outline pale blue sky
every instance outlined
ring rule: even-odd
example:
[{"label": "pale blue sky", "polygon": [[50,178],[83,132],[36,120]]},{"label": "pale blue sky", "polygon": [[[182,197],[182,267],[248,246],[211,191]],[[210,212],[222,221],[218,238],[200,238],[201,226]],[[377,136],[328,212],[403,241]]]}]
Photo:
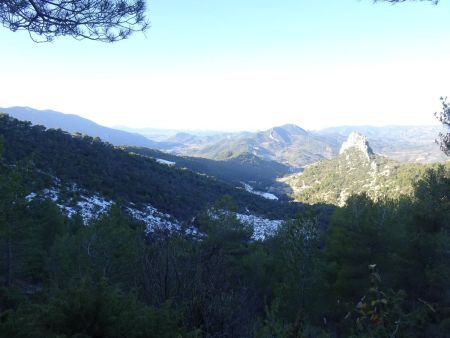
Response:
[{"label": "pale blue sky", "polygon": [[153,0],[147,4],[152,28],[145,34],[136,34],[126,41],[110,44],[61,38],[50,44],[34,44],[25,32],[13,33],[0,28],[1,53],[0,106],[26,105],[38,108],[49,108],[86,117],[102,124],[141,127],[194,129],[263,129],[286,123],[294,123],[309,129],[344,124],[435,124],[433,112],[439,108],[439,96],[449,94],[450,64],[450,2],[444,1],[436,6],[421,2],[411,2],[393,6],[385,3],[374,4],[369,0],[227,0]]}]

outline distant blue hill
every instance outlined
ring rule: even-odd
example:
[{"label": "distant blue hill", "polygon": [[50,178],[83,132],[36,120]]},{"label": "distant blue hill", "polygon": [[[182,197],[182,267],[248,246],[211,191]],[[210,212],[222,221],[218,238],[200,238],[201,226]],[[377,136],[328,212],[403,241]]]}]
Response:
[{"label": "distant blue hill", "polygon": [[162,149],[173,145],[162,142],[158,142],[150,140],[140,134],[128,132],[102,126],[94,122],[76,115],[63,113],[51,110],[39,110],[28,107],[12,107],[8,108],[0,108],[0,112],[6,113],[15,118],[25,121],[29,121],[33,124],[38,125],[42,125],[48,128],[61,129],[71,133],[80,133],[99,138],[114,145],[120,145],[137,146]]}]

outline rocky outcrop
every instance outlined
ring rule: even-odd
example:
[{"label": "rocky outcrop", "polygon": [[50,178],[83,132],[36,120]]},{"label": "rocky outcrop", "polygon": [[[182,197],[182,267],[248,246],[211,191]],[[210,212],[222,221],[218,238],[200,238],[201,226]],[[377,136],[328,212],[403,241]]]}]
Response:
[{"label": "rocky outcrop", "polygon": [[370,157],[374,155],[374,153],[369,144],[367,137],[359,133],[353,132],[349,135],[348,139],[342,144],[342,145],[339,153],[342,154],[347,151],[353,149],[355,149],[363,153],[367,160],[370,160]]}]

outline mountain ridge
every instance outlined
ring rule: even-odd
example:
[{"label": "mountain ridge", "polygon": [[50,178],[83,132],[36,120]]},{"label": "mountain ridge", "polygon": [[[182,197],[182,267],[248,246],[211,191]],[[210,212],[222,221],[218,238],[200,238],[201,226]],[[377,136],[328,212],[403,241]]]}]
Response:
[{"label": "mountain ridge", "polygon": [[[201,157],[217,160],[230,159],[244,153],[251,153],[264,159],[276,161],[292,167],[300,168],[337,155],[342,144],[351,132],[359,132],[367,136],[374,151],[378,154],[393,158],[401,162],[420,163],[443,162],[447,159],[435,142],[438,134],[444,129],[438,125],[420,126],[398,126],[394,125],[382,127],[364,126],[343,126],[327,128],[320,130],[306,130],[294,124],[285,124],[262,131],[252,132],[185,131],[179,132],[171,130],[168,136],[168,130],[157,133],[158,129],[145,128],[139,129],[126,128],[127,131],[104,127],[77,115],[60,113],[54,110],[38,110],[28,107],[13,107],[0,109],[23,120],[28,120],[35,124],[41,124],[49,128],[60,128],[72,133],[78,132],[100,138],[112,144],[145,147],[184,156]],[[54,119],[45,120],[41,115],[45,113]],[[154,140],[150,134],[155,135]]]},{"label": "mountain ridge", "polygon": [[239,189],[232,185],[218,181],[217,179],[197,174],[191,171],[160,164],[154,159],[134,154],[87,135],[71,135],[60,130],[48,129],[15,119],[5,114],[0,114],[0,134],[4,141],[3,157],[11,165],[28,162],[34,168],[33,175],[37,190],[50,189],[54,186],[54,180],[65,182],[68,188],[66,194],[71,195],[70,187],[75,184],[78,190],[86,189],[106,200],[122,200],[127,204],[139,206],[151,205],[163,213],[167,213],[183,221],[189,220],[204,210],[210,204],[219,200],[225,195],[231,196],[235,201],[239,211],[243,213],[247,210],[270,218],[292,215],[302,206],[268,200],[247,192],[243,188]]},{"label": "mountain ridge", "polygon": [[334,144],[320,136],[314,135],[299,127],[291,124],[276,127],[263,131],[241,135],[220,140],[218,142],[204,146],[199,149],[193,149],[179,150],[178,152],[183,155],[204,157],[212,159],[229,159],[243,153],[251,153],[264,159],[277,161],[286,165],[293,167],[300,167],[321,160],[325,158],[329,158],[336,154],[338,149],[338,144]]},{"label": "mountain ridge", "polygon": [[70,133],[79,133],[101,138],[101,139],[114,145],[131,145],[148,147],[153,148],[166,148],[168,144],[153,141],[137,133],[132,133],[103,126],[81,116],[73,114],[67,114],[52,110],[40,110],[28,107],[14,106],[16,107],[0,108],[0,112],[6,113],[20,120],[29,121],[33,124],[38,125],[43,125],[47,128],[62,129]]}]

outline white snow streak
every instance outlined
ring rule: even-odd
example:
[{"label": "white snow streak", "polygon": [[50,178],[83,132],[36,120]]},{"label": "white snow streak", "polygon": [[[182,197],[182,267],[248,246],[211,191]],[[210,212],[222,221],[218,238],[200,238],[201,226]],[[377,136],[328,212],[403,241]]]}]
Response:
[{"label": "white snow streak", "polygon": [[253,215],[246,215],[237,213],[236,216],[238,220],[242,223],[250,226],[253,228],[253,232],[252,239],[257,240],[263,240],[274,235],[279,228],[283,222],[282,220],[271,220]]},{"label": "white snow streak", "polygon": [[253,187],[247,183],[241,182],[247,192],[260,196],[266,199],[274,200],[278,200],[278,197],[273,194],[265,192],[255,191]]},{"label": "white snow streak", "polygon": [[139,210],[135,208],[128,207],[126,209],[132,217],[145,223],[146,227],[146,232],[149,233],[153,232],[157,230],[163,230],[171,232],[179,231],[182,229],[178,223],[171,221],[172,217],[168,214],[165,214],[159,211],[151,205],[147,205],[143,210]]},{"label": "white snow streak", "polygon": [[157,158],[155,159],[158,163],[163,164],[170,166],[173,166],[177,163],[175,162],[162,159]]},{"label": "white snow streak", "polygon": [[[61,191],[57,188],[44,189],[41,193],[32,192],[24,198],[29,202],[37,198],[48,198],[55,202],[65,216],[71,218],[77,214],[82,217],[83,223],[87,225],[90,221],[95,220],[108,213],[114,202],[104,198],[97,194],[90,195],[84,194],[78,195],[76,200],[64,201],[61,198]],[[137,209],[132,203],[133,207],[128,207],[124,209],[135,219],[143,222],[146,226],[146,233],[148,234],[157,231],[178,232],[182,230],[180,223],[170,215],[162,212],[150,205]],[[228,211],[217,211],[209,210],[209,216],[214,219],[218,218],[217,212],[224,212],[235,216],[241,223],[252,227],[253,231],[252,240],[262,240],[274,235],[283,222],[282,220],[272,220],[256,216],[249,213],[247,208],[248,214],[233,213]],[[184,230],[186,234],[198,237],[202,235],[198,231],[193,225]],[[76,186],[72,186],[72,191],[81,191]],[[246,185],[249,187],[253,190],[252,186]]]}]

